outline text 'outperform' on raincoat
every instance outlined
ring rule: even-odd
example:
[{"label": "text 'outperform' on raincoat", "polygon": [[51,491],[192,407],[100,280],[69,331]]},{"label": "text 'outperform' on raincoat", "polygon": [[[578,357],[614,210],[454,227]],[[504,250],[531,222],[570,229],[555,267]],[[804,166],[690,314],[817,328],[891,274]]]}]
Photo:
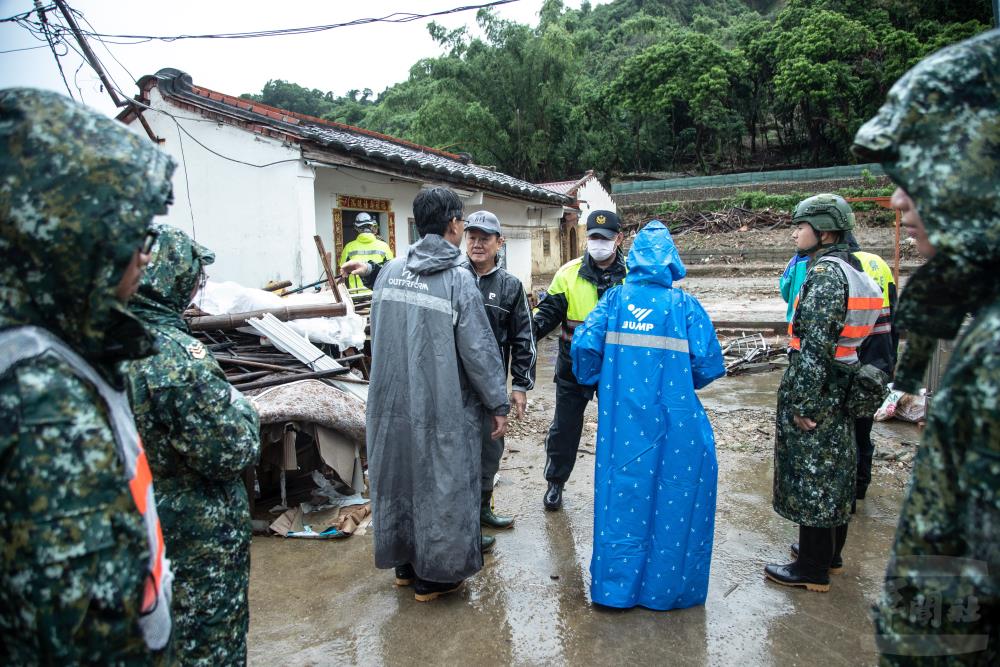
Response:
[{"label": "text 'outperform' on raincoat", "polygon": [[720,346],[710,320],[697,299],[671,285],[686,273],[668,229],[659,220],[653,220],[637,235],[628,259],[629,272],[624,285],[610,289],[575,334],[571,351],[574,375],[584,384],[598,383],[598,426],[596,451],[594,544],[591,565],[593,602],[612,607],[642,606],[660,611],[702,604],[706,597],[713,539],[717,476],[715,444],[712,428],[695,392],[725,373]]}]

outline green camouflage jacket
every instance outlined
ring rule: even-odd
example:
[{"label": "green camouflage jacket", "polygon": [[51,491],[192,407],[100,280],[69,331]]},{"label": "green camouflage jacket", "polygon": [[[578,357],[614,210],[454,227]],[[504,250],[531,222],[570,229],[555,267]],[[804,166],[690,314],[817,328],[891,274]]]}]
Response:
[{"label": "green camouflage jacket", "polygon": [[[783,517],[805,526],[835,526],[847,523],[854,494],[855,459],[856,453],[852,438],[853,421],[846,412],[844,383],[836,371],[835,351],[847,314],[848,283],[840,268],[830,262],[816,263],[821,256],[832,255],[843,257],[848,247],[839,245],[821,251],[811,260],[793,320],[794,333],[801,339],[800,351],[791,354],[789,366],[780,382],[776,418],[773,493],[773,508]],[[809,417],[818,424],[812,432],[799,429],[793,422],[793,416]]]},{"label": "green camouflage jacket", "polygon": [[888,174],[914,200],[937,254],[909,280],[900,298],[899,323],[908,333],[909,345],[895,376],[903,389],[919,387],[936,338],[954,338],[967,313],[975,319],[957,343],[934,399],[901,514],[883,593],[875,609],[877,637],[884,664],[997,664],[1000,659],[1000,283],[997,278],[1000,267],[1000,31],[994,30],[931,55],[903,76],[892,88],[884,106],[856,135],[854,150],[864,158],[880,161]]},{"label": "green camouflage jacket", "polygon": [[198,507],[202,516],[210,517],[206,501],[218,504],[216,520],[227,518],[241,529],[249,529],[247,503],[240,473],[256,461],[259,453],[258,418],[250,402],[229,384],[218,364],[202,344],[190,335],[181,315],[195,289],[202,267],[214,262],[214,255],[178,230],[160,224],[160,236],[131,308],[155,335],[159,349],[157,355],[133,362],[129,368],[129,394],[161,499],[161,517],[166,531],[172,532],[173,522],[188,523],[190,507]]},{"label": "green camouflage jacket", "polygon": [[259,454],[258,415],[248,400],[229,384],[214,357],[191,335],[181,316],[197,285],[202,269],[214,261],[214,255],[178,229],[161,225],[150,263],[130,307],[154,334],[159,350],[156,355],[129,364],[129,395],[156,482],[158,502],[165,540],[176,574],[174,590],[175,654],[183,664],[228,664],[245,662],[245,636],[249,624],[246,591],[249,573],[250,514],[242,470],[256,463]]},{"label": "green camouflage jacket", "polygon": [[[144,524],[131,497],[106,410],[93,385],[79,377],[67,363],[48,353],[16,363],[0,374],[0,636],[0,664],[148,663],[150,656],[137,625],[141,595],[149,559]],[[123,386],[117,362],[151,353],[151,339],[140,323],[115,299],[114,290],[135,250],[140,246],[153,216],[166,211],[173,165],[169,157],[116,122],[53,93],[23,89],[0,90],[0,331],[28,325],[43,328],[63,341],[113,385]]]}]

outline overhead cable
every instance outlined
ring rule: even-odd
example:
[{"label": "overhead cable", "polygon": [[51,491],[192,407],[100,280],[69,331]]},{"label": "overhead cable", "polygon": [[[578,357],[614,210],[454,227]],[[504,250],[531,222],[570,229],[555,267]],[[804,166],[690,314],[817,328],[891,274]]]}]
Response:
[{"label": "overhead cable", "polygon": [[[406,23],[451,14],[475,10],[487,9],[520,1],[518,0],[494,0],[483,4],[462,6],[435,12],[423,13],[396,12],[382,17],[362,18],[340,23],[292,28],[241,32],[207,34],[157,35],[120,34],[101,33],[94,31],[80,31],[86,36],[111,43],[126,45],[157,41],[170,42],[194,39],[244,39],[308,34],[328,31],[333,29],[377,23]],[[14,22],[25,27],[31,26],[37,29],[39,25],[37,21],[30,18],[32,11],[0,20],[1,21]]]}]

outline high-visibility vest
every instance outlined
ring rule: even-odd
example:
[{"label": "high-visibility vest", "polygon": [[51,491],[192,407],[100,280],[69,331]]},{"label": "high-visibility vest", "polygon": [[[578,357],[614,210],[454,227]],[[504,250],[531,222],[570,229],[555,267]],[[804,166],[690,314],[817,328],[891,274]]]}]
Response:
[{"label": "high-visibility vest", "polygon": [[[864,339],[871,333],[883,307],[883,297],[882,290],[866,273],[856,270],[848,263],[836,257],[824,256],[817,261],[817,265],[821,262],[831,262],[840,266],[848,282],[848,296],[845,323],[840,333],[835,353],[835,360],[845,364],[856,364],[859,360],[857,352]],[[791,348],[797,350],[801,348],[801,339],[793,331],[795,318],[787,325]],[[796,298],[796,311],[800,300]]]},{"label": "high-visibility vest", "polygon": [[861,263],[863,269],[881,289],[883,294],[883,303],[881,312],[872,330],[871,335],[891,333],[892,323],[892,313],[890,303],[889,286],[895,284],[891,268],[881,257],[875,254],[860,251],[852,253]]},{"label": "high-visibility vest", "polygon": [[[368,261],[380,264],[395,258],[388,244],[372,234],[367,232],[359,235],[356,239],[347,244],[343,249],[340,263],[343,264],[351,260]],[[360,276],[352,275],[348,277],[348,288],[363,293],[371,293],[364,286]]]},{"label": "high-visibility vest", "polygon": [[583,257],[579,257],[565,264],[557,271],[547,293],[554,294],[564,294],[567,301],[567,311],[561,325],[560,338],[568,342],[572,340],[574,331],[586,318],[597,304],[599,299],[596,285],[578,275],[582,265]]}]

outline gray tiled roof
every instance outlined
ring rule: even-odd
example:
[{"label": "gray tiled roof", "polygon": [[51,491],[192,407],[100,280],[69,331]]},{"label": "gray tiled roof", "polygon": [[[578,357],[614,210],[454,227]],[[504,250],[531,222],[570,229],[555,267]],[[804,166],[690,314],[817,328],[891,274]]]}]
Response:
[{"label": "gray tiled roof", "polygon": [[[138,83],[145,96],[149,86],[154,83],[165,97],[174,97],[247,124],[275,128],[286,134],[335,152],[344,153],[383,165],[388,169],[475,188],[557,206],[572,205],[572,198],[506,174],[467,163],[450,154],[400,139],[339,123],[334,123],[245,100],[194,85],[190,75],[172,68],[163,68],[155,74],[142,77]],[[127,110],[119,116],[123,119],[131,112]]]},{"label": "gray tiled roof", "polygon": [[567,203],[567,197],[555,192],[505,174],[455,160],[434,153],[426,152],[362,134],[320,125],[300,125],[300,135],[321,145],[354,154],[361,154],[369,158],[398,165],[429,174],[450,176],[480,188],[501,190],[508,193],[525,195],[533,199],[543,199],[559,205]]}]

